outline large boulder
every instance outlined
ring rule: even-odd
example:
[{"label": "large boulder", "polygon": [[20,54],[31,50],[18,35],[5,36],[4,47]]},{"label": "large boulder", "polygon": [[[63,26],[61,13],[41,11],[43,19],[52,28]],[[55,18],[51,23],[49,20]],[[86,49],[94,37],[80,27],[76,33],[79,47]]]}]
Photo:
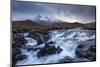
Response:
[{"label": "large boulder", "polygon": [[37,45],[44,43],[43,42],[40,37],[39,34],[38,36],[36,32],[30,32],[32,33],[28,33],[30,34],[26,37],[30,37],[36,40],[38,43]]},{"label": "large boulder", "polygon": [[96,49],[95,40],[93,41],[94,40],[91,40],[87,41],[83,43],[80,43],[82,44],[78,46],[76,50],[76,52],[77,56],[82,58],[86,58],[91,61],[95,61],[96,59]]},{"label": "large boulder", "polygon": [[59,47],[56,48],[55,46],[51,46],[47,44],[45,44],[45,47],[41,48],[39,52],[37,54],[38,59],[39,58],[45,56],[54,54],[59,53],[63,50]]}]

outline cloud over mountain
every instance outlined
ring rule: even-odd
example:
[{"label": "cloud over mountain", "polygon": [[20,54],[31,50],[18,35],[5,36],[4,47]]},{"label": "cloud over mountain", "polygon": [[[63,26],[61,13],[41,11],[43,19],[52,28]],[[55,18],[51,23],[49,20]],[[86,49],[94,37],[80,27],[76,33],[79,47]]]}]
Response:
[{"label": "cloud over mountain", "polygon": [[12,20],[18,20],[27,19],[31,19],[36,16],[38,15],[47,16],[51,18],[59,19],[59,20],[71,22],[92,22],[90,21],[94,22],[93,21],[95,22],[96,14],[96,7],[94,6],[78,5],[66,4],[67,5],[63,4],[54,4],[44,3],[30,2],[17,1],[13,3],[13,7],[11,8],[13,8],[12,13]]}]

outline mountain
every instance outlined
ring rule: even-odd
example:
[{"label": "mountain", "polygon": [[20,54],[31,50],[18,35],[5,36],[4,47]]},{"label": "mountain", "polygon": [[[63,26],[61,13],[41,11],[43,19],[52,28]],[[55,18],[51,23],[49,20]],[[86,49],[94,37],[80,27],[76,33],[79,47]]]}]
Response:
[{"label": "mountain", "polygon": [[61,20],[60,20],[46,16],[36,15],[38,16],[36,16],[32,19],[30,19],[34,22],[37,22],[38,24],[45,25],[51,24],[55,22],[56,23],[57,22],[61,22]]},{"label": "mountain", "polygon": [[54,29],[69,29],[74,28],[81,27],[85,29],[92,30],[96,30],[96,23],[95,22],[86,24],[82,24],[77,22],[71,23],[63,22],[59,23],[61,22],[57,23],[55,23],[55,22],[51,24],[51,23],[47,25],[43,24],[45,25],[41,24],[43,25],[37,23],[39,22],[36,21],[26,20],[22,20],[24,21],[12,21],[12,29],[14,30],[18,30],[25,31],[23,30],[32,31],[46,31]]}]

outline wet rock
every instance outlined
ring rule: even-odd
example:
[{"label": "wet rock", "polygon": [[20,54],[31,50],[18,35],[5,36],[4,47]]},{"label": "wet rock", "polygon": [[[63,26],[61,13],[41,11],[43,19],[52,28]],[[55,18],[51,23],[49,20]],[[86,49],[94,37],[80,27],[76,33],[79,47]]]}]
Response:
[{"label": "wet rock", "polygon": [[43,42],[40,37],[40,36],[35,33],[32,33],[32,32],[26,37],[30,37],[34,39],[38,42],[38,45],[43,43]]},{"label": "wet rock", "polygon": [[27,42],[24,38],[24,37],[20,35],[17,35],[13,36],[13,43],[14,45],[12,46],[17,46],[21,47],[22,46]]},{"label": "wet rock", "polygon": [[27,46],[24,48],[28,51],[35,51],[39,49],[40,48],[36,48],[32,46]]},{"label": "wet rock", "polygon": [[48,42],[48,44],[55,44],[53,43],[55,42],[52,41]]},{"label": "wet rock", "polygon": [[77,56],[83,58],[87,58],[88,60],[95,61],[96,59],[96,49],[95,42],[92,41],[91,43],[91,40],[90,40],[86,42],[81,45],[78,46],[76,50],[76,52]]},{"label": "wet rock", "polygon": [[78,57],[87,57],[87,51],[79,50],[77,48],[76,53]]},{"label": "wet rock", "polygon": [[89,55],[88,59],[92,61],[95,61],[96,59],[96,46],[94,45],[92,45],[87,53],[88,57]]},{"label": "wet rock", "polygon": [[77,57],[73,59],[73,62],[88,62],[91,61],[86,58],[83,58]]},{"label": "wet rock", "polygon": [[23,36],[15,35],[13,35],[12,46],[12,48],[16,49],[14,50],[19,49],[25,47],[25,43],[27,43],[27,42],[24,38]]},{"label": "wet rock", "polygon": [[63,50],[59,47],[57,49],[55,46],[51,46],[47,44],[46,44],[44,48],[41,48],[39,52],[37,53],[37,57],[41,57],[53,54],[59,53]]},{"label": "wet rock", "polygon": [[61,63],[67,63],[80,62],[86,62],[91,61],[86,58],[82,58],[78,57],[72,58],[68,56],[66,56],[66,57],[58,61]]},{"label": "wet rock", "polygon": [[18,62],[19,61],[26,59],[28,57],[26,55],[18,54],[20,55],[16,55],[15,58]]},{"label": "wet rock", "polygon": [[73,62],[73,58],[72,58],[68,56],[67,56],[62,59],[58,61],[61,63],[69,63]]},{"label": "wet rock", "polygon": [[91,51],[96,52],[96,45],[92,45],[90,48]]},{"label": "wet rock", "polygon": [[12,66],[15,67],[18,60],[19,61],[26,59],[28,57],[26,55],[18,54],[14,55],[13,53],[12,58]]},{"label": "wet rock", "polygon": [[33,51],[35,49],[31,46],[28,46],[26,47],[27,51]]},{"label": "wet rock", "polygon": [[25,43],[27,42],[24,38],[24,37],[20,35],[20,36],[17,34],[13,34],[12,47],[12,60],[14,65],[15,63],[16,65],[17,61],[22,60],[26,58],[26,56],[21,54],[21,49],[25,47]]},{"label": "wet rock", "polygon": [[57,50],[56,52],[59,53],[63,50],[61,49],[58,45]]},{"label": "wet rock", "polygon": [[29,32],[28,36],[26,37],[32,37],[33,38],[35,34],[36,33]]}]

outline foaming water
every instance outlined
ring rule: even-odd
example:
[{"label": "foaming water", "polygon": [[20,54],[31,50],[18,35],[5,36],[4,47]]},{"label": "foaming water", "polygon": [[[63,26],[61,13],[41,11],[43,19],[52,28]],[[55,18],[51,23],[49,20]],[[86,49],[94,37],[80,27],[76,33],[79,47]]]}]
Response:
[{"label": "foaming water", "polygon": [[[36,64],[40,64],[55,63],[59,63],[59,60],[61,60],[65,58],[65,57],[76,58],[77,58],[76,51],[77,47],[79,46],[82,41],[83,43],[91,39],[95,39],[95,32],[91,30],[85,30],[81,28],[74,28],[76,29],[71,29],[65,30],[67,29],[57,30],[50,30],[48,33],[49,38],[48,39],[46,43],[48,43],[48,45],[53,46],[57,48],[58,47],[59,47],[63,50],[59,53],[56,53],[48,55],[43,56],[39,58],[38,56],[37,58],[37,54],[40,50],[40,49],[45,47],[45,43],[44,42],[40,44],[38,44],[38,42],[35,38],[29,37],[28,38],[29,33],[24,33],[22,34],[27,42],[25,45],[26,45],[26,49],[21,49],[22,53],[28,56],[27,57],[27,58],[21,61],[19,61],[18,60],[17,65],[23,65]],[[27,47],[29,46],[34,48],[33,49],[37,48],[37,50],[35,50],[27,51]],[[41,33],[40,40],[42,36],[42,40],[43,38]],[[50,44],[49,43],[49,42],[54,42]]]}]

